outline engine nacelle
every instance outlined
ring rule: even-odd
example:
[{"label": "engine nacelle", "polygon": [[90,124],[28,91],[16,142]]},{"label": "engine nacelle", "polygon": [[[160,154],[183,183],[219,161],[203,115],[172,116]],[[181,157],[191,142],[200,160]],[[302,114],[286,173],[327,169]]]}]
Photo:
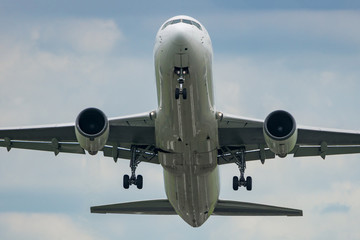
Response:
[{"label": "engine nacelle", "polygon": [[297,140],[297,131],[296,124],[295,120],[291,114],[285,111],[281,110],[277,110],[269,114],[265,120],[263,129],[265,141],[272,152],[273,152],[280,157],[284,157],[293,150],[296,144]]},{"label": "engine nacelle", "polygon": [[109,133],[109,123],[107,118],[105,114],[100,110],[96,108],[88,108],[80,112],[76,120],[75,127],[75,131],[76,137],[79,143],[82,148],[89,152],[89,154],[94,155],[100,150],[104,147],[108,139]]}]

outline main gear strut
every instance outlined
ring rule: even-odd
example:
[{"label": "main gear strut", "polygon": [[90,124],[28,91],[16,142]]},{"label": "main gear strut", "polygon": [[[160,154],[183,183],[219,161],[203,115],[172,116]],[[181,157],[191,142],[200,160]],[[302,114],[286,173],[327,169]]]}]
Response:
[{"label": "main gear strut", "polygon": [[123,187],[126,189],[128,189],[130,185],[136,185],[138,189],[142,189],[143,185],[143,179],[142,175],[137,175],[136,177],[136,169],[141,161],[139,159],[139,154],[137,154],[137,150],[136,146],[131,146],[131,156],[130,163],[131,173],[131,177],[128,176],[130,175],[124,175],[123,180]]},{"label": "main gear strut", "polygon": [[245,181],[244,173],[245,174],[246,165],[245,154],[245,149],[241,149],[239,153],[235,153],[234,156],[236,160],[235,163],[237,164],[240,171],[240,178],[236,176],[233,177],[233,188],[235,191],[238,190],[239,186],[241,187],[242,186],[246,187],[247,190],[250,191],[252,190],[252,178],[249,176],[248,176]]}]

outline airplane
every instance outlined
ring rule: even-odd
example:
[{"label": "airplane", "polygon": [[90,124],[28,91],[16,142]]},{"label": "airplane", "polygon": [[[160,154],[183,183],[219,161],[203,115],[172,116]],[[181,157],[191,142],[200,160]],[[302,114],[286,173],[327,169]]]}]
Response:
[{"label": "airplane", "polygon": [[239,167],[239,176],[234,176],[232,186],[235,191],[244,186],[248,191],[252,191],[252,177],[245,177],[246,162],[251,161],[258,161],[262,163],[277,156],[283,158],[290,154],[296,157],[319,156],[324,159],[329,155],[360,153],[360,132],[297,126],[295,119],[290,113],[282,110],[273,111],[263,120],[234,116],[219,111],[215,108],[212,72],[212,63],[213,53],[211,39],[205,27],[197,20],[189,16],[182,15],[171,18],[163,23],[157,33],[154,49],[154,56],[158,106],[156,110],[130,116],[109,118],[98,108],[87,108],[78,114],[75,123],[28,127],[0,129],[0,145],[9,151],[14,148],[54,152],[55,156],[60,153],[89,154],[94,155],[101,151],[105,157],[112,157],[116,163],[119,159],[129,160],[131,175],[123,175],[123,186],[126,190],[133,185],[139,189],[143,189],[143,176],[136,174],[137,166],[143,162],[161,165],[163,169],[165,190],[167,199],[160,199],[111,204],[91,207],[91,213],[104,213],[178,215],[192,227],[198,227],[204,224],[211,215],[232,216],[302,216],[302,210],[289,208],[220,199],[219,166],[232,163]]}]

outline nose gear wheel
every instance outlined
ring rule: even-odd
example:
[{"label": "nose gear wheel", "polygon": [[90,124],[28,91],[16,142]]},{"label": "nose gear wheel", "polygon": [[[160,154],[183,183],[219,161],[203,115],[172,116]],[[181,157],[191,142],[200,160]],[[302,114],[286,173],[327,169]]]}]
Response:
[{"label": "nose gear wheel", "polygon": [[175,99],[179,99],[179,98],[181,94],[184,100],[187,99],[187,90],[188,89],[184,88],[185,78],[185,74],[186,76],[189,72],[188,67],[182,68],[175,67],[174,72],[178,77],[177,81],[179,85],[179,87],[175,88]]}]

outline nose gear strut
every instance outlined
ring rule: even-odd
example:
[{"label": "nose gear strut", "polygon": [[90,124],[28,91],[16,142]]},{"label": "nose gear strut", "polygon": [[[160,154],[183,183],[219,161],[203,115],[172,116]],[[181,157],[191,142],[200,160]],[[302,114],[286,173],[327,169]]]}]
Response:
[{"label": "nose gear strut", "polygon": [[183,86],[185,82],[185,75],[189,73],[188,67],[182,68],[175,67],[174,72],[178,77],[177,81],[179,84],[179,88],[176,88],[175,91],[175,99],[179,99],[179,96],[182,95],[183,97],[183,99],[187,99],[187,89],[183,87]]}]

